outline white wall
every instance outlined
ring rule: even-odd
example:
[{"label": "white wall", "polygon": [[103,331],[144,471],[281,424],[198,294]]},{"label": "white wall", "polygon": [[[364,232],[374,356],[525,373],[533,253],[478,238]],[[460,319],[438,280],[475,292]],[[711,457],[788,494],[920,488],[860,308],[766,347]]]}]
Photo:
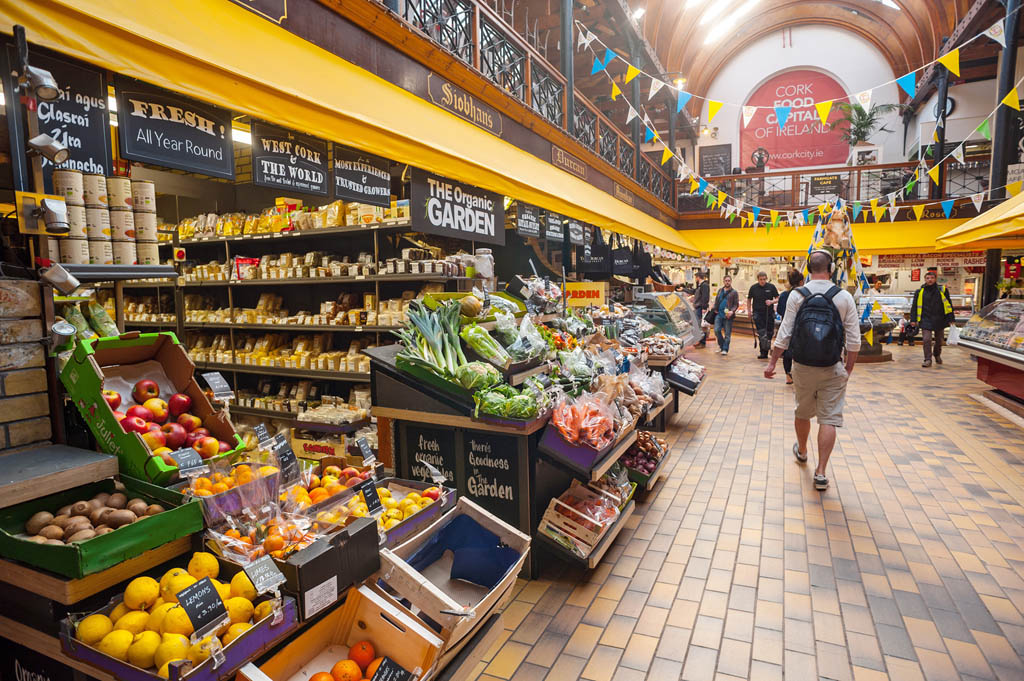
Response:
[{"label": "white wall", "polygon": [[[946,138],[948,142],[958,142],[968,140],[983,140],[983,136],[974,129],[992,112],[996,105],[996,79],[960,84],[949,87],[948,96],[955,100],[955,108],[946,120]],[[934,112],[938,97],[934,92],[927,102],[919,108],[917,115],[912,119],[906,146],[908,153],[912,150],[919,139],[925,147],[932,142],[936,119]],[[994,133],[994,117],[990,121]]]},{"label": "white wall", "polygon": [[[786,29],[785,44],[783,31],[774,32],[750,44],[721,70],[706,94],[708,99],[742,105],[760,84],[778,72],[799,68],[822,71],[834,77],[851,95],[896,78],[883,55],[869,43],[846,31],[823,25],[808,25]],[[742,124],[742,111],[737,107],[726,104],[710,125],[719,127],[718,139],[700,138],[700,145],[732,144],[733,166],[744,168],[750,165],[749,159],[739,159],[740,131]],[[870,141],[883,147],[883,163],[904,161],[902,146],[903,132],[898,113],[893,113],[886,119],[886,125],[895,132],[878,134]],[[874,90],[872,101],[876,103],[897,103],[898,87],[893,83]],[[702,125],[708,118],[706,101],[700,116]],[[696,169],[700,167],[697,162],[690,164]]]}]

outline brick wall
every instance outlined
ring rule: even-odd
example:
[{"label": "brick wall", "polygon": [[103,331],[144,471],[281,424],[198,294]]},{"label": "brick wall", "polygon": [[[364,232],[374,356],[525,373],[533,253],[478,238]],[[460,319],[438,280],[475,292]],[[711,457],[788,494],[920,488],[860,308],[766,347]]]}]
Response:
[{"label": "brick wall", "polygon": [[33,281],[0,279],[0,455],[7,451],[47,443],[51,437],[44,345],[38,341],[44,336],[40,283]]}]

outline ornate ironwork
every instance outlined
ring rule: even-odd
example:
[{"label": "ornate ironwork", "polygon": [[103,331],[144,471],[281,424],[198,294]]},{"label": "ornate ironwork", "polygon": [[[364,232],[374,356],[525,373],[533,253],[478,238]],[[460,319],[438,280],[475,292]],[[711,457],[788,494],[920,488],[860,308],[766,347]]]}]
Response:
[{"label": "ornate ironwork", "polygon": [[616,132],[607,125],[602,125],[600,129],[599,154],[604,160],[613,166],[616,166],[617,156],[616,144],[618,136]]},{"label": "ornate ironwork", "polygon": [[430,39],[467,64],[472,64],[473,56],[472,20],[473,8],[470,2],[463,0],[405,0],[403,18],[408,22],[428,35]]},{"label": "ornate ironwork", "polygon": [[546,120],[558,127],[562,127],[563,114],[562,107],[563,85],[546,70],[539,66],[535,59],[531,65],[531,96],[533,109]]},{"label": "ornate ironwork", "polygon": [[[951,161],[947,163],[945,195],[949,197],[961,197],[971,195],[988,190],[989,184],[990,159],[966,160],[963,164]],[[917,184],[927,185],[926,181]]]},{"label": "ornate ironwork", "polygon": [[624,139],[620,137],[620,151],[618,161],[618,169],[625,175],[631,178],[634,176],[634,157],[635,153],[633,148]]},{"label": "ornate ironwork", "polygon": [[521,101],[525,101],[525,53],[511,41],[506,36],[497,26],[483,19],[480,23],[480,68],[485,77]]},{"label": "ornate ironwork", "polygon": [[574,110],[574,136],[582,145],[593,151],[597,151],[597,115],[585,106],[583,102],[578,98],[576,98]]},{"label": "ornate ironwork", "polygon": [[643,155],[641,158],[639,169],[638,183],[644,188],[651,192],[651,186],[653,170],[650,163]]}]

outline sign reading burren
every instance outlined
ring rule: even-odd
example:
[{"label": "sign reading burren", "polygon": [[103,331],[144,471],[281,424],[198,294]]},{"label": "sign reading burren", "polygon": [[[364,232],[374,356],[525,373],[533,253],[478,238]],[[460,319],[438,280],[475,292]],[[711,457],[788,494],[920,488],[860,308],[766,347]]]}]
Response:
[{"label": "sign reading burren", "polygon": [[502,135],[502,119],[500,114],[497,110],[475,98],[470,94],[431,72],[428,76],[428,93],[431,101],[435,104],[499,137]]},{"label": "sign reading burren", "polygon": [[435,175],[419,169],[412,169],[411,190],[412,230],[417,231],[496,245],[504,245],[505,237],[503,203],[499,194]]}]

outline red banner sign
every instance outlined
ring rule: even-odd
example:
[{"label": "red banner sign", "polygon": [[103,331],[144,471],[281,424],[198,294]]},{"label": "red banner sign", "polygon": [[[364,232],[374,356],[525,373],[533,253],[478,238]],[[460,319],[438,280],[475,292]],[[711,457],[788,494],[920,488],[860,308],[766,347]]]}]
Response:
[{"label": "red banner sign", "polygon": [[[772,170],[807,166],[844,164],[850,149],[840,138],[840,130],[830,130],[820,119],[813,103],[847,98],[847,94],[839,83],[829,75],[806,69],[800,69],[777,74],[758,87],[748,98],[747,105],[771,108],[757,110],[746,127],[741,127],[740,165],[745,168],[752,165],[751,156],[758,147],[766,149],[770,155],[766,165]],[[774,107],[788,105],[791,109],[784,128],[780,130]],[[828,120],[832,122],[840,117],[840,113],[834,106]]]}]

